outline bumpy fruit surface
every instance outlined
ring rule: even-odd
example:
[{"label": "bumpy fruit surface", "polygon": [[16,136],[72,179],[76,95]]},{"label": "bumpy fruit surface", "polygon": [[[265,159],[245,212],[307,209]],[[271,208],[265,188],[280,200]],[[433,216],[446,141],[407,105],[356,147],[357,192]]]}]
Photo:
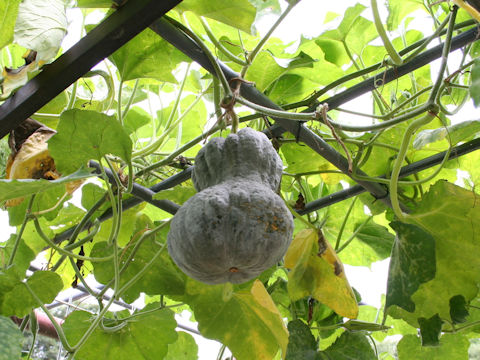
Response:
[{"label": "bumpy fruit surface", "polygon": [[175,263],[190,277],[208,284],[215,284],[227,282],[242,283],[254,278],[281,260],[287,250],[292,238],[293,224],[292,216],[281,198],[274,191],[279,187],[283,164],[266,136],[249,128],[245,128],[225,138],[215,138],[200,151],[196,159],[193,178],[194,184],[199,192],[187,201],[179,210],[173,219],[168,237],[168,250]]}]

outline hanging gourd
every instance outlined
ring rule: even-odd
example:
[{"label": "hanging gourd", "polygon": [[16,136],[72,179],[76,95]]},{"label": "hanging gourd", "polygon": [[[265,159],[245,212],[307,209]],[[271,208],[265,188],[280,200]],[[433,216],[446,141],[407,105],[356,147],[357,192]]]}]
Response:
[{"label": "hanging gourd", "polygon": [[283,165],[279,156],[266,136],[250,128],[244,128],[235,134],[231,134],[226,138],[213,138],[196,156],[192,179],[195,187],[199,192],[184,204],[173,218],[168,236],[168,250],[175,263],[190,277],[208,284],[216,284],[228,282],[242,283],[254,278],[280,261],[283,257],[292,239],[293,227],[292,216],[280,196],[275,193],[279,188]]}]

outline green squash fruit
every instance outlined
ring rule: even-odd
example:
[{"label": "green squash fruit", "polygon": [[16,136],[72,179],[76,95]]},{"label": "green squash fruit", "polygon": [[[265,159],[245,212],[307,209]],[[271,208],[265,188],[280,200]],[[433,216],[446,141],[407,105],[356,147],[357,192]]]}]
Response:
[{"label": "green squash fruit", "polygon": [[238,177],[261,183],[275,191],[279,188],[283,168],[283,164],[281,159],[268,139],[267,136],[250,128],[244,128],[236,134],[230,134],[227,138],[217,137],[208,142],[206,146],[201,149],[197,155],[195,161],[195,167],[192,176],[192,180],[198,192],[206,188],[220,183],[226,180],[234,177]]},{"label": "green squash fruit", "polygon": [[281,198],[273,191],[279,187],[282,168],[281,160],[264,134],[247,128],[222,140],[212,139],[199,153],[195,161],[194,178],[195,186],[201,191],[186,201],[173,218],[168,236],[168,250],[173,260],[186,274],[195,279],[208,284],[217,284],[226,282],[241,283],[251,280],[280,261],[287,250],[292,238],[293,230],[293,220],[291,214]]}]

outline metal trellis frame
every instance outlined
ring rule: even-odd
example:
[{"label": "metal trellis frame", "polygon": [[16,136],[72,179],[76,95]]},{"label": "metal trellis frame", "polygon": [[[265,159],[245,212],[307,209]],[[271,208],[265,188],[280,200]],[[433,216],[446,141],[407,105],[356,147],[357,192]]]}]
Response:
[{"label": "metal trellis frame", "polygon": [[[88,71],[100,61],[115,51],[141,31],[148,27],[214,75],[215,71],[208,58],[195,41],[176,27],[172,21],[163,15],[182,0],[167,0],[160,2],[153,0],[138,0],[128,2],[107,18],[69,50],[51,64],[44,67],[43,71],[21,88],[0,107],[0,138],[7,134],[25,119],[33,114]],[[383,85],[427,64],[441,56],[443,43],[423,52],[404,65],[380,73],[324,101],[313,101],[308,107],[308,111],[312,111],[321,103],[326,102],[333,109],[358,96],[375,89],[380,78]],[[316,134],[300,122],[279,118],[274,118],[276,125],[271,129],[275,135],[279,135],[285,131],[289,131],[349,177],[348,162],[343,156]],[[191,177],[191,167],[161,182],[151,188],[146,188],[136,184],[132,193],[133,197],[124,201],[124,210],[146,201],[172,214],[176,212],[179,206],[170,201],[153,199],[154,193],[177,185]],[[355,180],[358,185],[309,203],[299,213],[304,214],[332,204],[363,192],[368,191],[376,198],[389,205],[388,190],[386,186],[373,182]],[[274,109],[282,109],[249,83],[242,83],[240,87],[241,96],[257,104]],[[400,176],[405,176],[440,163],[445,153],[441,153],[404,167]],[[474,27],[453,38],[451,52],[477,40],[479,35],[478,28]],[[453,149],[450,158],[454,158],[471,151],[478,149],[480,145],[478,139]],[[219,61],[221,68],[228,80],[235,80],[239,75]],[[74,230],[70,229],[56,236],[55,241],[60,242],[68,238]],[[112,217],[108,209],[98,220],[102,221]],[[91,166],[99,171],[99,165],[91,161]],[[107,171],[107,176],[112,178],[111,174]],[[356,175],[367,175],[360,173]]]}]

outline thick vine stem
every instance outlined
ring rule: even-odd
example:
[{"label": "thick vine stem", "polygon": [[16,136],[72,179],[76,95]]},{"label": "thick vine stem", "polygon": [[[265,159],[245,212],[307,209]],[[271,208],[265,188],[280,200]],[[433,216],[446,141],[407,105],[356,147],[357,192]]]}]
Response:
[{"label": "thick vine stem", "polygon": [[394,65],[400,65],[404,62],[401,57],[395,49],[388,36],[382,23],[378,9],[377,0],[371,0],[371,5],[374,21],[375,26],[379,35],[388,54],[390,58]]},{"label": "thick vine stem", "polygon": [[[168,130],[173,126],[172,123],[179,106],[180,102],[183,92],[188,76],[191,64],[190,63],[187,67],[186,71],[176,97],[175,102],[164,127]],[[165,138],[165,133],[159,137],[149,144],[141,149],[133,152],[132,157],[133,158],[149,155],[159,148],[163,142]]]},{"label": "thick vine stem", "polygon": [[44,303],[38,296],[31,288],[27,282],[23,283],[27,290],[35,300],[40,307],[44,312],[49,319],[52,325],[55,329],[58,335],[60,341],[65,350],[69,352],[73,351],[73,347],[69,343],[61,326],[57,322],[56,320],[48,309],[44,304]]},{"label": "thick vine stem", "polygon": [[33,220],[37,234],[46,242],[48,246],[56,250],[61,254],[69,257],[85,261],[96,262],[105,262],[111,260],[113,256],[101,257],[103,258],[91,257],[76,254],[70,251],[64,249],[57,245],[51,240],[48,237],[43,231],[38,220],[37,216],[30,216]]},{"label": "thick vine stem", "polygon": [[204,17],[199,17],[199,18],[206,33],[209,38],[217,49],[220,51],[228,58],[232,61],[242,66],[247,66],[248,64],[247,62],[239,58],[231,52],[218,40],[217,39],[210,28],[209,24],[208,23],[205,19]]},{"label": "thick vine stem", "polygon": [[240,73],[242,78],[244,78],[247,71],[250,65],[263,47],[272,34],[294,7],[300,0],[290,0],[286,9],[285,10],[273,25],[248,56],[247,65],[243,67]]},{"label": "thick vine stem", "polygon": [[302,113],[295,113],[284,111],[274,109],[262,106],[249,101],[244,98],[240,97],[236,99],[239,103],[248,107],[264,115],[275,117],[281,117],[285,119],[293,120],[298,121],[304,121],[317,120],[321,119],[321,111],[322,105],[320,105],[316,112]]},{"label": "thick vine stem", "polygon": [[14,262],[15,257],[18,250],[19,245],[24,231],[27,223],[28,222],[35,197],[35,195],[32,195],[27,206],[24,219],[20,228],[16,236],[15,242],[11,253],[9,259],[7,263],[7,267],[11,266]]},{"label": "thick vine stem", "polygon": [[209,60],[214,69],[216,77],[220,79],[222,86],[224,90],[225,96],[232,96],[232,92],[230,88],[229,84],[226,78],[217,61],[211,52],[208,48],[195,33],[185,26],[179,22],[171,18],[167,18],[168,21],[183,32],[193,40],[202,50]]},{"label": "thick vine stem", "polygon": [[393,168],[390,183],[390,198],[393,210],[396,216],[400,221],[404,221],[407,216],[402,210],[398,198],[398,182],[402,165],[406,155],[412,136],[416,130],[432,121],[437,116],[438,108],[434,110],[428,111],[424,116],[416,120],[409,125],[405,131],[401,145],[396,159]]},{"label": "thick vine stem", "polygon": [[454,28],[456,16],[458,10],[458,6],[454,6],[450,15],[446,36],[442,52],[441,60],[442,60],[436,81],[435,81],[429,100],[432,103],[436,101],[440,88],[443,82],[443,76],[447,67],[447,63],[449,52],[450,54],[451,47]]}]

